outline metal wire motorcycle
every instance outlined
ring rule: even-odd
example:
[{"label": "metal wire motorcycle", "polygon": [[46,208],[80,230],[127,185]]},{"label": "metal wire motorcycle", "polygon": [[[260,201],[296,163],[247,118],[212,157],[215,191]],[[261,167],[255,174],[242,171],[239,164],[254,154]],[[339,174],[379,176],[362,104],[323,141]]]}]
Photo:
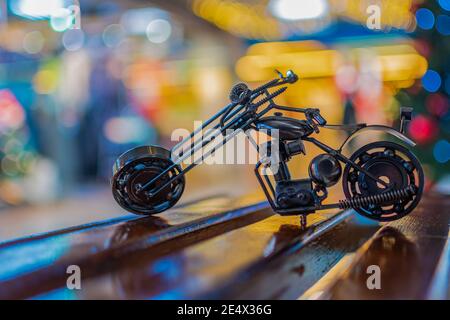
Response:
[{"label": "metal wire motorcycle", "polygon": [[[272,100],[287,89],[287,84],[298,82],[298,76],[290,70],[284,75],[278,72],[279,77],[253,90],[243,83],[235,85],[230,92],[230,103],[170,150],[157,146],[143,146],[132,149],[119,156],[113,167],[112,189],[115,200],[125,209],[134,213],[148,215],[159,213],[170,208],[180,199],[185,187],[185,175],[199,163],[192,163],[182,168],[183,161],[200,149],[212,144],[212,148],[202,156],[208,157],[235,136],[237,132],[245,132],[256,149],[260,148],[248,133],[252,130],[270,132],[276,130],[278,139],[279,149],[276,173],[268,174],[274,164],[265,157],[259,160],[255,168],[255,174],[273,210],[282,215],[301,215],[302,224],[306,224],[306,215],[318,210],[336,208],[345,209],[352,208],[362,215],[378,221],[391,221],[405,216],[417,206],[423,192],[424,180],[423,171],[419,161],[406,146],[412,147],[416,144],[403,134],[407,123],[411,118],[412,108],[402,108],[400,129],[379,125],[356,124],[348,125],[328,125],[318,109],[310,108],[296,108],[278,105]],[[287,163],[295,156],[305,154],[304,142],[311,143],[324,151],[309,163],[309,177],[304,179],[292,179]],[[399,140],[402,144],[389,141],[380,141],[367,144],[347,158],[342,151],[353,139],[368,131],[381,131]],[[350,131],[349,136],[337,150],[311,136],[319,133],[320,128]],[[328,196],[328,188],[338,183],[341,178],[345,198],[335,203],[323,203]],[[305,121],[284,116],[281,111],[304,113]],[[186,150],[179,151],[186,142],[190,147]],[[218,135],[210,134],[216,130],[222,136],[219,142]],[[268,89],[283,86],[271,93]],[[202,134],[206,128],[214,129]],[[194,139],[200,133],[202,139]],[[277,111],[268,116],[270,110]]]}]

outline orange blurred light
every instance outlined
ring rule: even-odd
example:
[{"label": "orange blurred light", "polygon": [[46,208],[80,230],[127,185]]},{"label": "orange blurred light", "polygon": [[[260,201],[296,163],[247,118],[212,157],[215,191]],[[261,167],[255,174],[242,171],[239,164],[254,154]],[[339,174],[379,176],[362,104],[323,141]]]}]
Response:
[{"label": "orange blurred light", "polygon": [[[427,71],[427,60],[417,52],[411,44],[398,44],[387,46],[380,46],[356,48],[351,48],[345,51],[327,49],[321,44],[315,41],[300,41],[298,42],[269,42],[252,45],[248,50],[246,55],[239,59],[236,64],[236,71],[239,77],[245,81],[259,82],[272,78],[274,69],[285,70],[292,69],[298,73],[301,78],[316,78],[337,76],[340,85],[349,86],[358,79],[347,79],[348,76],[355,78],[355,73],[372,73],[381,80],[387,82],[393,82],[401,88],[413,85],[413,80],[420,78]],[[354,69],[353,73],[343,72],[349,68]]]}]

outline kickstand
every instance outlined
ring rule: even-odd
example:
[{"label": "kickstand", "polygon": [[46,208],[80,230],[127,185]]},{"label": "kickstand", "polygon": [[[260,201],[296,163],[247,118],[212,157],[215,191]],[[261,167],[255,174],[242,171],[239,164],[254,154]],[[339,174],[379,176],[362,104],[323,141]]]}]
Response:
[{"label": "kickstand", "polygon": [[301,230],[305,230],[307,226],[307,215],[301,214],[300,217],[300,226]]}]

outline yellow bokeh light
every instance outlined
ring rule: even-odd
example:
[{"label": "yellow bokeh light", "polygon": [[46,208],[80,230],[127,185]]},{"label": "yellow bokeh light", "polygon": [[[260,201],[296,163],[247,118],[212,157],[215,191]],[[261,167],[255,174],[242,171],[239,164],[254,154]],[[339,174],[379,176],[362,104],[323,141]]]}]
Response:
[{"label": "yellow bokeh light", "polygon": [[33,86],[35,91],[40,94],[49,94],[55,91],[58,83],[58,77],[57,73],[53,70],[48,69],[45,69],[38,71],[34,77],[33,82]]}]

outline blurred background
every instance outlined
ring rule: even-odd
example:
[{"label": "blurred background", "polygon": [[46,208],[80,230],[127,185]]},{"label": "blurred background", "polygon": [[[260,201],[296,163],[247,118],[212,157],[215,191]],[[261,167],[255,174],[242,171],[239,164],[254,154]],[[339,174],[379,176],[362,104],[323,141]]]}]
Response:
[{"label": "blurred background", "polygon": [[[119,154],[134,146],[156,143],[171,147],[170,135],[175,128],[193,129],[193,120],[206,119],[227,103],[229,89],[235,82],[244,81],[254,87],[275,77],[274,68],[283,72],[292,68],[301,79],[276,101],[285,105],[318,107],[331,124],[360,122],[398,126],[399,106],[414,106],[414,115],[407,134],[418,142],[417,154],[423,163],[429,189],[438,183],[442,189],[449,186],[450,132],[449,96],[450,92],[450,0],[371,0],[153,0],[0,0],[0,240],[31,233],[122,215],[123,211],[114,203],[108,187],[112,164]],[[203,166],[187,177],[188,197],[228,188],[232,183],[235,194],[257,191],[253,170],[245,166],[234,168],[226,166]],[[336,147],[346,136],[323,129],[322,138]],[[307,162],[303,157],[293,171],[306,173]]]}]

